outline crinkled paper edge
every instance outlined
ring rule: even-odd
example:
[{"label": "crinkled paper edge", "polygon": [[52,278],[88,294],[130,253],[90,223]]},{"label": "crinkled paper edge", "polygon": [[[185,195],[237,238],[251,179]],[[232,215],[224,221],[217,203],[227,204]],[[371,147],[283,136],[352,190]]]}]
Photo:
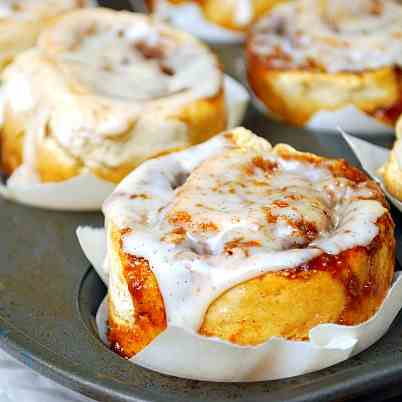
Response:
[{"label": "crinkled paper edge", "polygon": [[[209,338],[175,327],[169,327],[148,346],[129,361],[140,366],[165,374],[190,379],[231,382],[272,380],[296,376],[320,370],[344,361],[368,348],[383,336],[402,307],[402,275],[396,273],[392,286],[381,307],[371,319],[364,323],[354,326],[345,326],[333,324],[325,324],[317,326],[310,331],[310,342],[290,341],[280,338],[274,338],[256,347],[242,347],[214,338]],[[105,233],[100,229],[86,228],[77,229],[77,234],[84,252],[96,270],[107,284],[107,270],[103,262],[106,254]],[[97,323],[101,339],[106,342],[107,303],[106,298],[98,310]]]}]

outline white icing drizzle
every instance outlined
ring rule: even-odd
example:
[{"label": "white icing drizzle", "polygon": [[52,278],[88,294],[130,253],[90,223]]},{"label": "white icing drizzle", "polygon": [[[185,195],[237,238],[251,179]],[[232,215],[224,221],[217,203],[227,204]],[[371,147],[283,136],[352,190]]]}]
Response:
[{"label": "white icing drizzle", "polygon": [[[186,123],[175,117],[186,105],[199,99],[215,96],[222,87],[223,76],[214,55],[196,40],[186,34],[174,31],[167,26],[142,15],[102,9],[88,9],[70,13],[58,20],[56,24],[42,33],[37,48],[24,53],[4,72],[6,103],[16,110],[24,109],[26,125],[31,125],[37,113],[42,110],[48,111],[49,119],[45,122],[56,141],[74,157],[80,159],[89,168],[104,166],[112,167],[138,160],[142,160],[164,151],[189,145],[188,127]],[[13,89],[18,86],[25,87],[25,91],[16,93]]]},{"label": "white icing drizzle", "polygon": [[123,181],[103,206],[107,224],[111,222],[121,228],[132,228],[131,232],[123,236],[123,248],[126,253],[147,259],[157,279],[164,300],[168,324],[196,331],[201,324],[207,308],[215,298],[230,287],[265,273],[297,267],[324,253],[337,254],[352,247],[369,245],[378,233],[377,221],[386,211],[366,182],[357,184],[346,179],[335,177],[325,164],[315,165],[303,160],[283,158],[277,148],[271,149],[269,143],[241,128],[234,131],[237,136],[236,144],[227,136],[221,135],[203,144],[184,151],[144,163]]},{"label": "white icing drizzle", "polygon": [[276,68],[290,68],[308,66],[312,62],[330,72],[347,71],[358,71],[396,65],[402,67],[402,3],[397,0],[298,0],[277,7],[254,27],[251,38],[251,48],[259,55],[269,57],[270,65]]}]

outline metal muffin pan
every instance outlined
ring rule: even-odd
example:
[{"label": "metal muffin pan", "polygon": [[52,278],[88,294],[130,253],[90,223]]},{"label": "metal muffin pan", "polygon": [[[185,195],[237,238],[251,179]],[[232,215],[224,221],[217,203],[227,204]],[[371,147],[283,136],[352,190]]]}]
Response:
[{"label": "metal muffin pan", "polygon": [[[345,362],[318,372],[285,380],[254,383],[218,383],[184,380],[159,374],[133,365],[110,351],[96,336],[95,315],[100,302],[105,295],[106,289],[82,253],[74,232],[78,225],[102,226],[104,221],[101,213],[64,213],[29,208],[0,199],[0,257],[0,346],[26,365],[66,386],[102,402],[116,401],[135,402],[254,402],[287,401],[291,402],[342,401],[363,397],[365,401],[379,401],[402,392],[397,385],[402,377],[402,314],[398,316],[390,330],[379,342],[363,353]],[[244,125],[267,138],[274,144],[280,142],[288,143],[300,150],[309,151],[329,157],[344,158],[358,166],[357,161],[339,135],[319,134],[269,121],[250,106]],[[398,258],[402,262],[402,214],[393,209],[393,215],[397,224]],[[384,146],[391,146],[392,136],[370,136],[370,140]],[[114,6],[125,7],[128,2],[115,2]],[[381,389],[381,394],[374,392]]]},{"label": "metal muffin pan", "polygon": [[[402,315],[398,316],[391,329],[382,340],[365,352],[339,365],[311,374],[284,380],[243,384],[213,383],[185,380],[162,375],[136,366],[119,357],[102,344],[96,334],[94,319],[97,308],[105,293],[104,286],[83,255],[75,235],[75,230],[78,225],[102,226],[104,217],[99,213],[68,213],[45,211],[22,206],[0,199],[0,220],[2,227],[0,234],[0,251],[2,258],[0,269],[0,346],[25,364],[67,386],[103,402],[110,401],[184,402],[331,401],[347,400],[397,382],[402,376]],[[274,143],[283,142],[289,143],[300,149],[334,157],[343,157],[353,163],[357,162],[340,136],[311,133],[271,122],[250,107],[245,125]],[[400,212],[393,211],[399,229],[397,233],[399,249],[402,241],[400,230],[402,222]],[[377,142],[390,143],[393,139],[381,137]]]}]

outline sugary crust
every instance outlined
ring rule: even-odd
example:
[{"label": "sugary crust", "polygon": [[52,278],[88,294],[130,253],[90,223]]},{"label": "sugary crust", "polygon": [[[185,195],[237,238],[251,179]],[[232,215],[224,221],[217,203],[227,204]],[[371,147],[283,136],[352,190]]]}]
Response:
[{"label": "sugary crust", "polygon": [[[235,31],[246,32],[249,26],[256,20],[264,14],[270,11],[274,6],[289,0],[249,0],[252,14],[250,17],[250,23],[246,24],[239,23],[236,17],[236,9],[239,5],[237,0],[193,0],[193,3],[197,3],[201,8],[205,17],[211,22],[227,29]],[[153,11],[157,6],[158,0],[147,0],[148,7]],[[172,4],[177,4],[189,2],[185,0],[168,0]]]},{"label": "sugary crust", "polygon": [[[307,339],[309,330],[320,323],[337,323],[351,325],[360,323],[371,317],[381,304],[390,286],[394,270],[395,249],[394,224],[388,211],[376,221],[379,231],[377,236],[365,247],[356,246],[337,255],[324,254],[299,267],[278,272],[270,272],[237,285],[217,297],[209,306],[199,331],[201,335],[218,337],[240,345],[258,345],[273,336],[281,336],[288,339],[301,340]],[[155,278],[146,261],[132,256],[132,261],[141,265],[141,269],[134,271],[121,250],[122,238],[127,232],[112,224],[109,239],[114,255],[121,255],[119,260],[110,261],[112,275],[123,278],[119,283],[119,292],[111,292],[109,308],[109,338],[115,350],[125,357],[130,357],[137,353],[154,338],[148,334],[157,334],[166,327],[166,318],[159,313],[165,308]],[[312,154],[300,153],[285,145],[279,145],[273,150],[282,157],[302,160],[319,165],[325,162],[335,176],[347,178],[356,183],[367,181],[367,176],[344,161],[331,161]],[[133,293],[131,284],[131,300],[135,310],[138,305],[145,316],[158,313],[156,321],[148,320],[147,324],[151,325],[152,330],[148,329],[146,335],[141,335],[141,323],[120,308],[121,300],[112,295],[122,294],[130,282],[140,284]],[[143,295],[148,292],[146,283],[151,283],[152,303],[137,303],[137,293],[139,288]],[[370,187],[374,192],[374,197],[386,207],[386,201],[375,182],[370,182]],[[128,279],[127,272],[133,275]]]},{"label": "sugary crust", "polygon": [[[188,144],[193,145],[203,142],[226,128],[226,114],[224,93],[222,89],[217,96],[207,99],[200,99],[184,106],[179,113],[172,114],[172,118],[182,121],[188,125]],[[50,132],[37,146],[37,164],[36,169],[42,182],[54,182],[66,180],[80,174],[85,165],[82,161],[72,155],[56,141],[55,137]],[[20,115],[7,108],[5,114],[4,124],[1,139],[2,168],[6,174],[11,175],[16,168],[21,165],[23,152],[25,127],[23,114]],[[127,174],[140,164],[144,160],[133,158],[129,164],[124,164],[117,167],[111,167],[105,166],[92,169],[93,174],[101,178],[116,183],[120,182]],[[155,136],[149,135],[149,143],[160,141]],[[175,152],[178,148],[168,148],[164,153]],[[154,157],[162,155],[159,153],[148,157]]]},{"label": "sugary crust", "polygon": [[249,84],[256,95],[270,111],[279,118],[294,125],[302,126],[308,122],[314,114],[322,110],[335,110],[352,104],[362,111],[389,125],[394,125],[402,109],[402,75],[399,69],[393,67],[389,67],[359,72],[345,72],[329,73],[321,69],[312,67],[288,69],[273,68],[270,64],[270,56],[262,57],[256,54],[253,50],[251,44],[252,37],[249,37],[247,47],[247,72]]}]

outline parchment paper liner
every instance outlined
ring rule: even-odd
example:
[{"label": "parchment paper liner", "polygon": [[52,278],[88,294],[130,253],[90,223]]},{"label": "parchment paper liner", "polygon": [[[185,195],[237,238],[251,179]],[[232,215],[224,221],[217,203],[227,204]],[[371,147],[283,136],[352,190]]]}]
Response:
[{"label": "parchment paper liner", "polygon": [[389,193],[384,183],[383,177],[379,173],[379,169],[384,165],[388,158],[390,152],[388,149],[375,145],[363,140],[354,137],[342,132],[343,137],[352,150],[364,169],[369,175],[374,180],[378,183],[390,201],[396,208],[402,212],[402,202],[397,199]]},{"label": "parchment paper liner", "polygon": [[[200,8],[195,4],[189,3],[178,5],[166,4],[165,15],[158,15],[158,11],[154,14],[156,18],[160,18],[167,21],[172,25],[179,29],[187,32],[211,44],[232,44],[244,42],[245,35],[242,33],[229,30],[219,26],[210,22],[204,17]],[[131,1],[131,2],[135,8],[134,1]]]},{"label": "parchment paper liner", "polygon": [[[310,331],[310,338],[309,342],[291,341],[280,338],[274,338],[256,347],[242,347],[214,338],[207,338],[180,328],[170,326],[146,348],[129,361],[133,363],[166,374],[190,379],[233,382],[270,380],[290,377],[313,372],[337,364],[366,349],[383,336],[402,307],[402,275],[396,273],[392,287],[378,312],[367,322],[354,326],[346,326],[331,324],[318,325]],[[107,266],[103,263],[106,252],[105,234],[102,230],[86,227],[77,229],[77,235],[84,252],[96,270],[107,284]],[[97,312],[97,324],[100,337],[106,343],[107,304],[105,299]]]},{"label": "parchment paper liner", "polygon": [[[395,130],[391,127],[360,111],[355,105],[350,105],[334,111],[329,111],[323,110],[317,113],[306,123],[304,127],[315,131],[329,133],[338,133],[337,127],[341,127],[346,131],[355,134],[393,134]],[[277,120],[281,120],[281,118],[267,108],[265,104],[253,93],[252,98],[254,104],[259,111],[271,118]],[[251,88],[248,89],[252,92]]]},{"label": "parchment paper liner", "polygon": [[[12,200],[28,205],[36,207],[58,210],[82,211],[99,210],[104,200],[114,190],[115,184],[98,178],[89,171],[66,181],[55,183],[41,183],[29,167],[23,165],[14,172],[5,185],[0,184],[0,194],[6,198]],[[249,100],[249,96],[247,90],[234,79],[226,75],[225,80],[226,103],[228,112],[228,128],[232,128],[238,126],[243,119]]]}]

